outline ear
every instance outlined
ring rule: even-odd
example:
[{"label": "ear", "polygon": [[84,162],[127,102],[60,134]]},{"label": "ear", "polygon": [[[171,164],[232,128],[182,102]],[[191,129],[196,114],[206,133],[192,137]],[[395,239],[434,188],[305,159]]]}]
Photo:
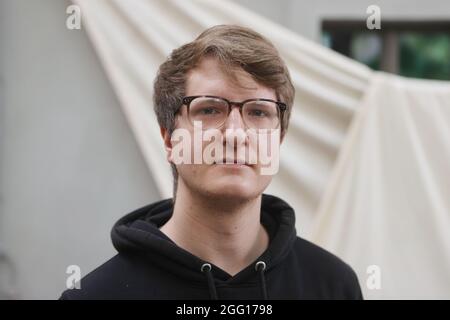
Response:
[{"label": "ear", "polygon": [[160,132],[164,143],[164,147],[166,151],[166,157],[168,162],[171,163],[172,163],[172,149],[171,136],[166,128],[160,127]]}]

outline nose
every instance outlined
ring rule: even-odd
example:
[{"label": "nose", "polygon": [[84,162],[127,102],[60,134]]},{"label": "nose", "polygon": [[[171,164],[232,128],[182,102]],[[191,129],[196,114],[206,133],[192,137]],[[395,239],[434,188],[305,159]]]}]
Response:
[{"label": "nose", "polygon": [[230,156],[233,155],[233,158],[238,159],[245,158],[245,147],[248,143],[248,139],[247,135],[245,131],[245,126],[238,106],[233,105],[230,113],[223,127],[225,138],[223,141],[226,149],[226,154]]},{"label": "nose", "polygon": [[245,125],[242,118],[240,111],[238,106],[233,105],[230,113],[225,123],[224,124],[224,129],[226,129],[231,128],[236,129],[240,128],[245,129]]}]

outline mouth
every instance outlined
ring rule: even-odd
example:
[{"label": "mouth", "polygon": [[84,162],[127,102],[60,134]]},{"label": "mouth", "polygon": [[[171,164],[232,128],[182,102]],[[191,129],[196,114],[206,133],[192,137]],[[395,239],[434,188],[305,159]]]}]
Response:
[{"label": "mouth", "polygon": [[252,165],[246,162],[246,161],[242,159],[237,159],[225,158],[221,161],[223,162],[216,162],[216,161],[212,164],[216,165],[233,166],[233,167],[244,166],[252,167]]}]

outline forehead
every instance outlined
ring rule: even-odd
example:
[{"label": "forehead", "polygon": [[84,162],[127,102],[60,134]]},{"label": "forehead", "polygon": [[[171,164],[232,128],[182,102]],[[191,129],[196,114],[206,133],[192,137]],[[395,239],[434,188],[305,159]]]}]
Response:
[{"label": "forehead", "polygon": [[217,59],[213,58],[203,58],[198,65],[187,74],[186,85],[186,95],[215,95],[224,97],[233,100],[242,100],[256,97],[261,98],[276,99],[276,95],[274,90],[258,83],[247,73],[241,69],[237,69],[235,72],[237,83],[224,73]]}]

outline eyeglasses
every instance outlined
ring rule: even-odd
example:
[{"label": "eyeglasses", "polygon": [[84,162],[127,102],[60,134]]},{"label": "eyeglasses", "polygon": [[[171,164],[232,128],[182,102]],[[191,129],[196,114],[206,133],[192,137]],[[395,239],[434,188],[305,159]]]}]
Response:
[{"label": "eyeglasses", "polygon": [[221,97],[205,95],[199,96],[187,96],[182,99],[183,105],[187,105],[188,117],[192,124],[196,121],[201,121],[203,129],[219,128],[225,123],[232,109],[232,104],[238,107],[244,123],[248,128],[259,129],[276,129],[280,124],[280,120],[287,107],[285,103],[268,99],[260,98],[250,99],[240,102],[233,102]]}]

